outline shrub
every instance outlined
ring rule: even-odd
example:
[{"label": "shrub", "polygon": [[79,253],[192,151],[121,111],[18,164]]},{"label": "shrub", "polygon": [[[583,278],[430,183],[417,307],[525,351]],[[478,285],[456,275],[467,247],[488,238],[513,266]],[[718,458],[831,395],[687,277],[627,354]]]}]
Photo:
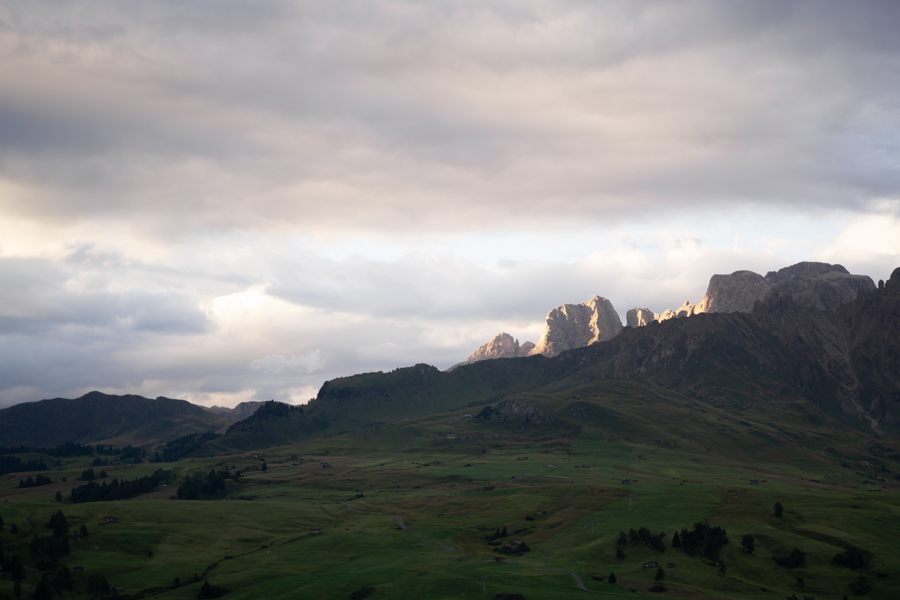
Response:
[{"label": "shrub", "polygon": [[204,583],[198,595],[198,600],[217,599],[229,593],[229,591],[219,586],[211,585],[208,580],[204,580]]},{"label": "shrub", "polygon": [[774,561],[781,566],[790,569],[804,567],[806,558],[805,552],[795,547],[791,552],[791,554],[787,557],[773,557]]},{"label": "shrub", "polygon": [[370,587],[366,587],[355,591],[350,594],[350,600],[363,600],[369,596],[376,591],[376,588]]},{"label": "shrub", "polygon": [[863,566],[868,562],[861,552],[856,547],[851,545],[847,549],[844,553],[835,555],[833,562],[838,565],[847,567],[852,570],[855,570]]}]

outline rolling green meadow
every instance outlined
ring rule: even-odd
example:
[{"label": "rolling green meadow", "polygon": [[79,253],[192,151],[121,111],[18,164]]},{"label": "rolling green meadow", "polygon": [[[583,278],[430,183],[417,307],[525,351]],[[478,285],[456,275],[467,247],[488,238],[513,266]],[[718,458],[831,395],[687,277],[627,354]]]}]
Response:
[{"label": "rolling green meadow", "polygon": [[[797,597],[890,599],[900,597],[900,508],[897,441],[807,419],[801,406],[765,406],[739,412],[697,402],[636,380],[625,379],[600,387],[590,383],[558,393],[518,395],[489,406],[361,427],[349,432],[261,450],[229,452],[159,464],[105,466],[109,479],[135,479],[161,468],[176,470],[178,477],[227,468],[243,472],[216,500],[174,500],[177,482],[129,500],[70,504],[68,493],[94,457],[64,458],[46,486],[18,489],[18,481],[30,474],[14,473],[0,479],[0,513],[6,525],[0,535],[6,555],[17,552],[26,559],[22,597],[29,597],[42,575],[28,557],[28,543],[35,534],[47,534],[50,516],[62,509],[71,527],[68,567],[84,567],[73,575],[74,588],[58,597],[86,598],[88,576],[103,575],[122,598],[196,599],[205,580],[228,591],[227,598],[348,598],[359,589],[374,588],[370,598],[492,598],[498,593],[521,594],[530,600],[573,598],[590,594],[692,598],[776,598]],[[674,534],[699,522],[726,529],[728,540],[717,562],[672,546]],[[618,534],[643,527],[663,535],[664,553],[638,541],[623,546],[624,557],[616,558]],[[834,564],[833,558],[850,544],[864,552],[868,564],[856,570]],[[795,547],[806,553],[805,566],[789,570],[772,559],[788,556]],[[651,591],[658,570],[642,566],[651,560],[662,564],[664,591]],[[512,556],[495,550],[522,540],[532,550]],[[14,597],[13,581],[0,577],[0,597]],[[858,594],[850,587],[861,575],[868,580],[869,592]],[[743,534],[756,539],[752,555],[740,547]],[[536,409],[528,414],[507,410],[516,403]],[[492,535],[504,527],[510,535],[492,542]],[[777,501],[785,508],[780,519],[772,513]],[[84,523],[88,537],[77,534]]]}]

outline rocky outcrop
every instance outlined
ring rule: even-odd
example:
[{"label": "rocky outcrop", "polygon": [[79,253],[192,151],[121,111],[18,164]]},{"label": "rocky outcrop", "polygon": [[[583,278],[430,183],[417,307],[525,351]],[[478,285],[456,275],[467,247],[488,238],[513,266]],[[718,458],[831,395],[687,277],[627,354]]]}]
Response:
[{"label": "rocky outcrop", "polygon": [[706,312],[705,308],[705,304],[693,304],[686,300],[683,305],[677,309],[668,309],[661,313],[653,313],[650,309],[642,308],[637,308],[629,310],[626,314],[626,324],[630,327],[636,327],[649,325],[652,321],[663,321],[674,318],[680,318],[694,315],[700,312]]},{"label": "rocky outcrop", "polygon": [[535,344],[527,341],[520,346],[518,340],[506,333],[500,333],[489,341],[480,347],[468,357],[466,364],[470,364],[478,361],[491,359],[508,358],[512,358],[528,356],[535,346]]},{"label": "rocky outcrop", "polygon": [[649,309],[645,308],[634,308],[626,312],[626,325],[629,327],[636,327],[645,326],[658,319],[658,315]]},{"label": "rocky outcrop", "polygon": [[696,310],[695,313],[708,312],[751,312],[755,302],[761,300],[769,289],[769,285],[763,277],[750,271],[738,271],[728,275],[713,275],[710,280],[705,298],[699,303],[700,310]]},{"label": "rocky outcrop", "polygon": [[568,304],[557,307],[548,313],[543,334],[531,354],[542,354],[548,356],[555,356],[567,350],[586,346],[611,339],[617,335],[623,328],[620,318],[610,301],[596,295],[592,300],[582,304]]},{"label": "rocky outcrop", "polygon": [[766,279],[772,284],[762,300],[766,302],[775,295],[789,295],[799,304],[819,310],[832,310],[841,305],[853,301],[861,291],[870,291],[875,289],[875,283],[867,276],[850,274],[843,266],[820,263],[802,263],[767,274]]},{"label": "rocky outcrop", "polygon": [[668,309],[660,314],[653,313],[654,319],[648,317],[638,318],[637,311],[651,312],[647,309],[635,309],[634,325],[629,321],[630,326],[646,325],[653,320],[662,321],[673,318],[686,317],[701,313],[751,312],[756,302],[767,302],[777,297],[789,296],[800,305],[820,310],[831,309],[855,300],[860,291],[872,291],[876,284],[867,276],[850,274],[843,266],[812,262],[802,262],[770,273],[764,277],[750,271],[737,271],[729,275],[712,275],[705,297],[696,305],[686,302],[677,310]]}]

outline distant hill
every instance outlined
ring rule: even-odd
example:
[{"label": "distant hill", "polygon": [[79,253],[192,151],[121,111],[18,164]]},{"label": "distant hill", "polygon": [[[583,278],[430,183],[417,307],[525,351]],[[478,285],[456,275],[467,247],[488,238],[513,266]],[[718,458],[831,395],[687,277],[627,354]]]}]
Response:
[{"label": "distant hill", "polygon": [[245,419],[255,413],[264,403],[263,401],[247,401],[239,404],[232,408],[217,406],[203,407],[208,411],[219,416],[234,420],[240,420]]},{"label": "distant hill", "polygon": [[234,421],[214,414],[186,401],[161,397],[150,399],[135,395],[116,396],[94,391],[76,399],[51,399],[15,405],[0,411],[0,439],[5,446],[52,446],[71,441],[80,443],[147,446],[171,440],[192,433],[221,430]]}]

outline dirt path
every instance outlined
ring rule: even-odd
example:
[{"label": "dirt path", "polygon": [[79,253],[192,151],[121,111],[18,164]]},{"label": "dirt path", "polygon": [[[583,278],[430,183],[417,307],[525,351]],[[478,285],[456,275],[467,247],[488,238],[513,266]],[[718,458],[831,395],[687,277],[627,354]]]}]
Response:
[{"label": "dirt path", "polygon": [[347,502],[347,507],[351,510],[358,512],[361,512],[374,515],[385,516],[389,516],[393,518],[404,532],[406,532],[407,528],[402,519],[399,515],[392,515],[384,513],[376,513],[369,511],[362,510],[355,507],[351,504]]},{"label": "dirt path", "polygon": [[459,548],[442,543],[436,541],[424,539],[421,540],[421,541],[437,545],[452,550],[458,550]]},{"label": "dirt path", "polygon": [[[575,573],[562,570],[553,569],[548,567],[515,561],[505,561],[506,563],[520,566],[536,568],[550,572],[563,573],[572,576],[580,590],[590,593],[599,593],[604,595],[625,596],[635,597],[633,594],[610,592],[603,592],[587,589],[579,575]],[[492,559],[489,555],[481,555]]]},{"label": "dirt path", "polygon": [[581,579],[577,574],[571,572],[567,573],[572,576],[573,576],[578,587],[584,591],[589,592],[592,590],[588,590],[585,586]]}]

